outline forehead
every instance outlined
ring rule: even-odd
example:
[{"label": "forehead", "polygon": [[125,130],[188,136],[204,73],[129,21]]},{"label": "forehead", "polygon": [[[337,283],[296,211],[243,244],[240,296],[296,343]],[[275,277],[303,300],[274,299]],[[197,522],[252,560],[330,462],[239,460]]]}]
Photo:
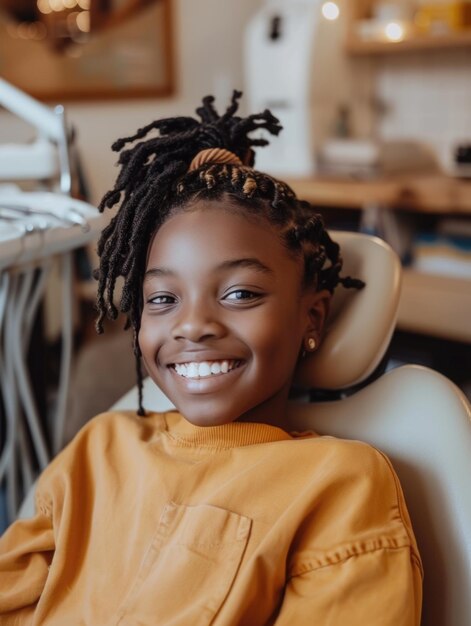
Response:
[{"label": "forehead", "polygon": [[248,214],[245,209],[240,210],[215,201],[205,203],[200,202],[189,210],[178,213],[168,219],[157,232],[151,243],[148,256],[147,267],[163,265],[189,266],[203,262],[209,267],[229,259],[246,258],[257,258],[272,269],[301,271],[300,261],[294,258],[286,248],[276,228],[264,217]]}]

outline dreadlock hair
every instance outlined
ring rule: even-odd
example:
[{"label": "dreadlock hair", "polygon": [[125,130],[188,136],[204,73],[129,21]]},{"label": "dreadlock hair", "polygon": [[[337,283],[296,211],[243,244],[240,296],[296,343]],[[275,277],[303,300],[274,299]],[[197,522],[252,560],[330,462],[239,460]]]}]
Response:
[{"label": "dreadlock hair", "polygon": [[[142,309],[142,284],[148,248],[152,237],[167,219],[178,211],[187,210],[198,200],[225,200],[233,210],[245,211],[265,218],[277,228],[288,250],[304,257],[304,285],[314,284],[318,290],[326,289],[332,292],[339,283],[347,287],[362,288],[362,281],[340,277],[342,261],[339,245],[331,239],[321,218],[308,202],[299,200],[288,185],[252,168],[254,161],[253,147],[268,145],[267,139],[248,137],[253,130],[264,129],[277,136],[282,127],[269,110],[243,118],[236,116],[241,92],[234,91],[229,108],[220,116],[213,106],[214,96],[206,96],[196,111],[201,121],[188,116],[158,120],[138,130],[135,135],[117,140],[111,148],[119,154],[120,171],[113,189],[105,194],[99,206],[100,211],[120,205],[118,210],[102,233],[98,243],[99,267],[94,274],[98,282],[96,331],[102,334],[104,318],[116,319],[119,313],[113,298],[118,276],[125,277],[119,308],[127,317],[125,328],[133,327],[133,344],[139,393],[139,415],[146,415],[142,403],[142,384],[141,355],[138,339]],[[244,165],[207,163],[189,172],[190,161],[203,149],[223,148],[238,156]],[[127,144],[134,144],[125,150]]]}]

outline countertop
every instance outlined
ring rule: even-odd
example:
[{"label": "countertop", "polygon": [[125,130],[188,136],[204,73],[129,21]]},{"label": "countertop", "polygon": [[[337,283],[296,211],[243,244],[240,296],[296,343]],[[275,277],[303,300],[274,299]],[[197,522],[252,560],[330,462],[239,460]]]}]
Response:
[{"label": "countertop", "polygon": [[344,178],[333,176],[315,176],[311,178],[285,179],[299,197],[319,206],[332,206],[356,209],[375,204],[390,208],[411,210],[419,212],[438,213],[452,213],[471,214],[471,179],[460,179],[438,172],[436,173],[419,173],[387,175],[367,179],[353,178]]}]

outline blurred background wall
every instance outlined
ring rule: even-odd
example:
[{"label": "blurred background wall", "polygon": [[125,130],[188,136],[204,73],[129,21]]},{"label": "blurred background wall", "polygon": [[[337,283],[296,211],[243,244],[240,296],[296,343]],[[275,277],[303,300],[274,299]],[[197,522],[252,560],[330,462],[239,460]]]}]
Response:
[{"label": "blurred background wall", "polygon": [[[247,22],[260,6],[260,0],[197,0],[175,0],[173,8],[174,31],[172,36],[175,54],[176,93],[173,97],[154,99],[150,98],[113,101],[67,102],[67,117],[77,130],[80,152],[90,192],[90,200],[96,204],[113,182],[116,172],[114,165],[116,156],[109,148],[117,137],[132,133],[139,127],[159,117],[192,114],[203,96],[209,94],[215,95],[221,106],[225,106],[233,88],[243,88],[242,46],[243,32]],[[33,131],[15,117],[5,112],[0,112],[0,142],[28,140]]]},{"label": "blurred background wall", "polygon": [[[202,96],[212,92],[223,107],[233,88],[244,89],[243,56],[243,38],[248,22],[263,4],[262,0],[197,0],[174,0],[172,41],[175,54],[176,94],[169,98],[76,102],[67,102],[67,116],[76,129],[92,201],[96,203],[114,178],[113,156],[108,149],[114,139],[160,116],[191,113]],[[360,109],[366,120],[362,127],[388,139],[408,137],[423,140],[434,148],[443,167],[450,167],[453,145],[471,134],[471,107],[470,53],[468,47],[435,51],[431,50],[398,56],[363,57],[352,62],[353,78],[361,104]],[[11,115],[0,111],[0,142],[29,138],[32,131]],[[361,87],[360,83],[366,80],[368,85]]]},{"label": "blurred background wall", "polygon": [[386,138],[395,138],[414,137],[430,144],[436,151],[437,156],[446,169],[450,168],[454,145],[466,138],[471,138],[471,107],[466,105],[471,101],[471,53],[469,49],[456,49],[452,50],[429,51],[398,57],[377,59],[376,95],[385,105],[385,110],[378,127],[378,134]]}]

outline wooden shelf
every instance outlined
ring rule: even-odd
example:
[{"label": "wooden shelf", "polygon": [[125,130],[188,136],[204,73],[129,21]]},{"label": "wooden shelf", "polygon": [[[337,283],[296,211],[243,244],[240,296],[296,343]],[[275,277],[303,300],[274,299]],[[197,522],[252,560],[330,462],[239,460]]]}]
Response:
[{"label": "wooden shelf", "polygon": [[398,42],[371,40],[363,40],[353,35],[348,38],[346,44],[346,49],[349,54],[354,55],[392,54],[406,52],[432,50],[439,50],[471,47],[471,29],[466,31],[440,36],[415,36]]},{"label": "wooden shelf", "polygon": [[350,208],[357,210],[369,205],[374,204],[393,209],[405,209],[418,212],[431,213],[444,213],[471,214],[471,180],[456,179],[442,174],[415,174],[380,176],[370,179],[361,179],[318,176],[307,179],[288,179],[288,183],[299,197],[307,200],[315,205]]}]

